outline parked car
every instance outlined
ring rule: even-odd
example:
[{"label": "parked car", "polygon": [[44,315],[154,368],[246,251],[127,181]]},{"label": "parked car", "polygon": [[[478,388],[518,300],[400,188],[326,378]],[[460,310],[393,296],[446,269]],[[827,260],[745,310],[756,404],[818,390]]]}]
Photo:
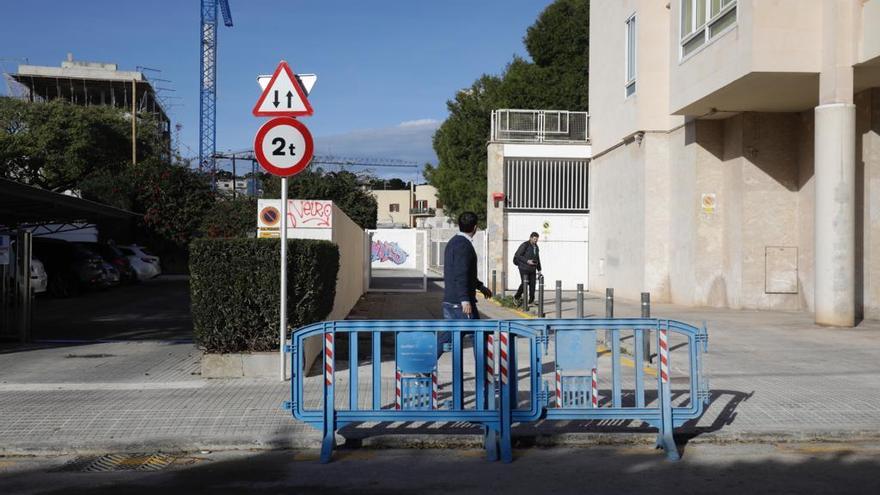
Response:
[{"label": "parked car", "polygon": [[47,273],[43,264],[38,258],[32,258],[30,267],[31,279],[31,286],[34,293],[37,294],[45,293],[47,291],[48,281]]},{"label": "parked car", "polygon": [[119,270],[112,264],[105,260],[102,264],[103,276],[100,285],[103,288],[115,287],[121,284],[122,277]]},{"label": "parked car", "polygon": [[119,248],[112,244],[106,243],[96,243],[78,242],[77,244],[98,254],[107,262],[111,264],[118,272],[120,278],[120,282],[126,283],[135,282],[139,280],[136,272],[127,256]]},{"label": "parked car", "polygon": [[147,280],[156,277],[162,273],[159,258],[151,253],[144,247],[136,245],[131,245],[127,246],[116,246],[127,257],[139,280]]},{"label": "parked car", "polygon": [[33,237],[33,254],[44,264],[48,277],[48,294],[57,297],[68,297],[78,294],[83,288],[101,287],[104,278],[103,261],[99,255],[81,246],[62,240],[40,237]]}]

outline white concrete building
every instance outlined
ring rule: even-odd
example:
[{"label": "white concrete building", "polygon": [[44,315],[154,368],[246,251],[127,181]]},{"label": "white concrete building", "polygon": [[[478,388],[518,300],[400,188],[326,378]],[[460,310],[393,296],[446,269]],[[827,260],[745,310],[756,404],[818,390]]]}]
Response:
[{"label": "white concrete building", "polygon": [[590,275],[593,288],[614,287],[618,295],[634,299],[647,290],[655,301],[699,306],[810,311],[821,325],[851,326],[863,317],[880,318],[880,6],[880,0],[592,0],[590,16],[590,104],[592,155],[590,193]]},{"label": "white concrete building", "polygon": [[519,270],[512,264],[512,258],[519,245],[528,239],[531,232],[539,232],[543,273],[549,285],[561,280],[564,288],[573,290],[580,283],[589,288],[588,259],[588,234],[590,226],[589,173],[588,163],[592,152],[589,143],[589,119],[587,113],[555,110],[504,110],[493,111],[491,138],[488,146],[487,193],[488,273],[495,271],[499,290],[516,290],[520,283]]}]

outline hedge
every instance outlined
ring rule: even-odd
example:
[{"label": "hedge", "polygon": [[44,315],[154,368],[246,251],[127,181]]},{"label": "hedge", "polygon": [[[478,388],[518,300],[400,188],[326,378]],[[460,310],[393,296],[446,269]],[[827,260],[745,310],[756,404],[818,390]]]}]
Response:
[{"label": "hedge", "polygon": [[[254,352],[278,349],[280,239],[197,239],[190,244],[190,272],[191,309],[196,342],[210,353]],[[288,260],[288,326],[294,328],[325,319],[332,310],[339,264],[339,251],[335,244],[325,241],[295,239],[289,241],[287,256]]]}]

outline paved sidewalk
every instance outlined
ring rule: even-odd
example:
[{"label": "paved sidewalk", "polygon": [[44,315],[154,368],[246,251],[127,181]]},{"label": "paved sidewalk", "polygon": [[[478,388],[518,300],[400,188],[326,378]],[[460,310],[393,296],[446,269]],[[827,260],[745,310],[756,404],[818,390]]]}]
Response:
[{"label": "paved sidewalk", "polygon": [[[880,437],[880,341],[880,321],[865,320],[855,329],[836,329],[816,326],[810,314],[797,312],[755,311],[708,308],[690,308],[665,304],[652,304],[652,316],[679,320],[698,326],[705,322],[709,331],[709,351],[704,362],[712,393],[712,402],[697,425],[689,425],[702,436],[723,439],[745,439],[756,436],[799,438],[843,438]],[[604,294],[586,293],[584,304],[585,316],[605,317]],[[614,308],[614,317],[639,317],[640,302],[618,299]],[[575,317],[576,301],[574,292],[563,292],[563,318]],[[544,309],[548,317],[556,317],[554,294],[548,291]],[[520,317],[505,309],[497,306],[487,311],[493,317]]]},{"label": "paved sidewalk", "polygon": [[[57,344],[0,350],[0,453],[44,452],[177,451],[261,448],[315,447],[320,439],[317,430],[294,421],[279,405],[289,397],[289,384],[273,380],[204,380],[198,375],[200,352],[191,344],[181,342],[139,341],[75,345]],[[816,328],[807,314],[793,313],[717,310],[655,305],[653,314],[698,324],[707,320],[711,343],[705,369],[713,392],[712,403],[701,420],[680,430],[696,442],[725,442],[761,438],[766,440],[847,439],[880,438],[877,419],[880,415],[880,322],[867,321],[854,330]],[[356,319],[410,319],[439,318],[441,294],[436,283],[428,293],[368,293],[349,316]],[[544,425],[521,427],[514,433],[537,437],[539,443],[648,442],[654,438],[650,430],[636,425]],[[479,435],[444,435],[443,433],[477,433],[476,429],[460,425],[397,424],[363,431],[370,435],[387,434],[371,441],[393,445],[479,446]],[[480,309],[485,318],[518,318],[507,310],[481,300]],[[615,312],[616,316],[639,315],[638,304],[618,300]],[[587,313],[604,313],[604,300],[595,296],[587,301]],[[573,314],[574,300],[565,302],[566,311]],[[635,435],[619,434],[621,428]]]}]

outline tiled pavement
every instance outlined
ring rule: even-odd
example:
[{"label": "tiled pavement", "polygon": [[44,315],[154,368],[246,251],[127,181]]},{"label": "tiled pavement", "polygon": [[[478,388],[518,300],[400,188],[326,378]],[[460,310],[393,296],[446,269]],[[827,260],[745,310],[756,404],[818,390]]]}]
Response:
[{"label": "tiled pavement", "polygon": [[[319,436],[313,428],[296,422],[278,406],[289,396],[289,384],[271,380],[204,380],[198,374],[199,353],[191,344],[142,341],[0,350],[0,452],[29,452],[181,450],[315,446]],[[834,330],[815,327],[807,314],[694,309],[655,305],[653,314],[699,324],[707,319],[710,335],[710,349],[706,365],[713,393],[711,405],[698,423],[684,427],[700,441],[723,441],[762,437],[851,439],[880,436],[880,352],[880,323],[869,321],[852,330]],[[427,294],[369,293],[351,314],[352,319],[439,318],[440,293],[435,289]],[[543,424],[519,428],[522,435],[558,434],[560,441],[591,441],[591,435],[563,435],[576,432],[612,432],[624,429],[647,433],[636,425]],[[366,426],[365,434],[388,433],[469,432],[464,425],[400,425]],[[492,304],[480,303],[484,317],[509,318],[516,316]],[[638,305],[617,301],[616,316],[638,315]],[[451,440],[477,443],[477,436],[425,437],[441,443]],[[601,297],[587,299],[587,313],[604,313]],[[383,400],[391,403],[390,361],[383,386]],[[448,365],[443,357],[440,382],[448,381]],[[308,390],[319,388],[317,378],[309,378]],[[369,393],[361,381],[361,401],[367,401]],[[346,387],[345,373],[340,373],[337,385]],[[563,305],[573,314],[573,299]],[[614,439],[631,437],[613,434]],[[635,435],[643,440],[651,435]]]}]

